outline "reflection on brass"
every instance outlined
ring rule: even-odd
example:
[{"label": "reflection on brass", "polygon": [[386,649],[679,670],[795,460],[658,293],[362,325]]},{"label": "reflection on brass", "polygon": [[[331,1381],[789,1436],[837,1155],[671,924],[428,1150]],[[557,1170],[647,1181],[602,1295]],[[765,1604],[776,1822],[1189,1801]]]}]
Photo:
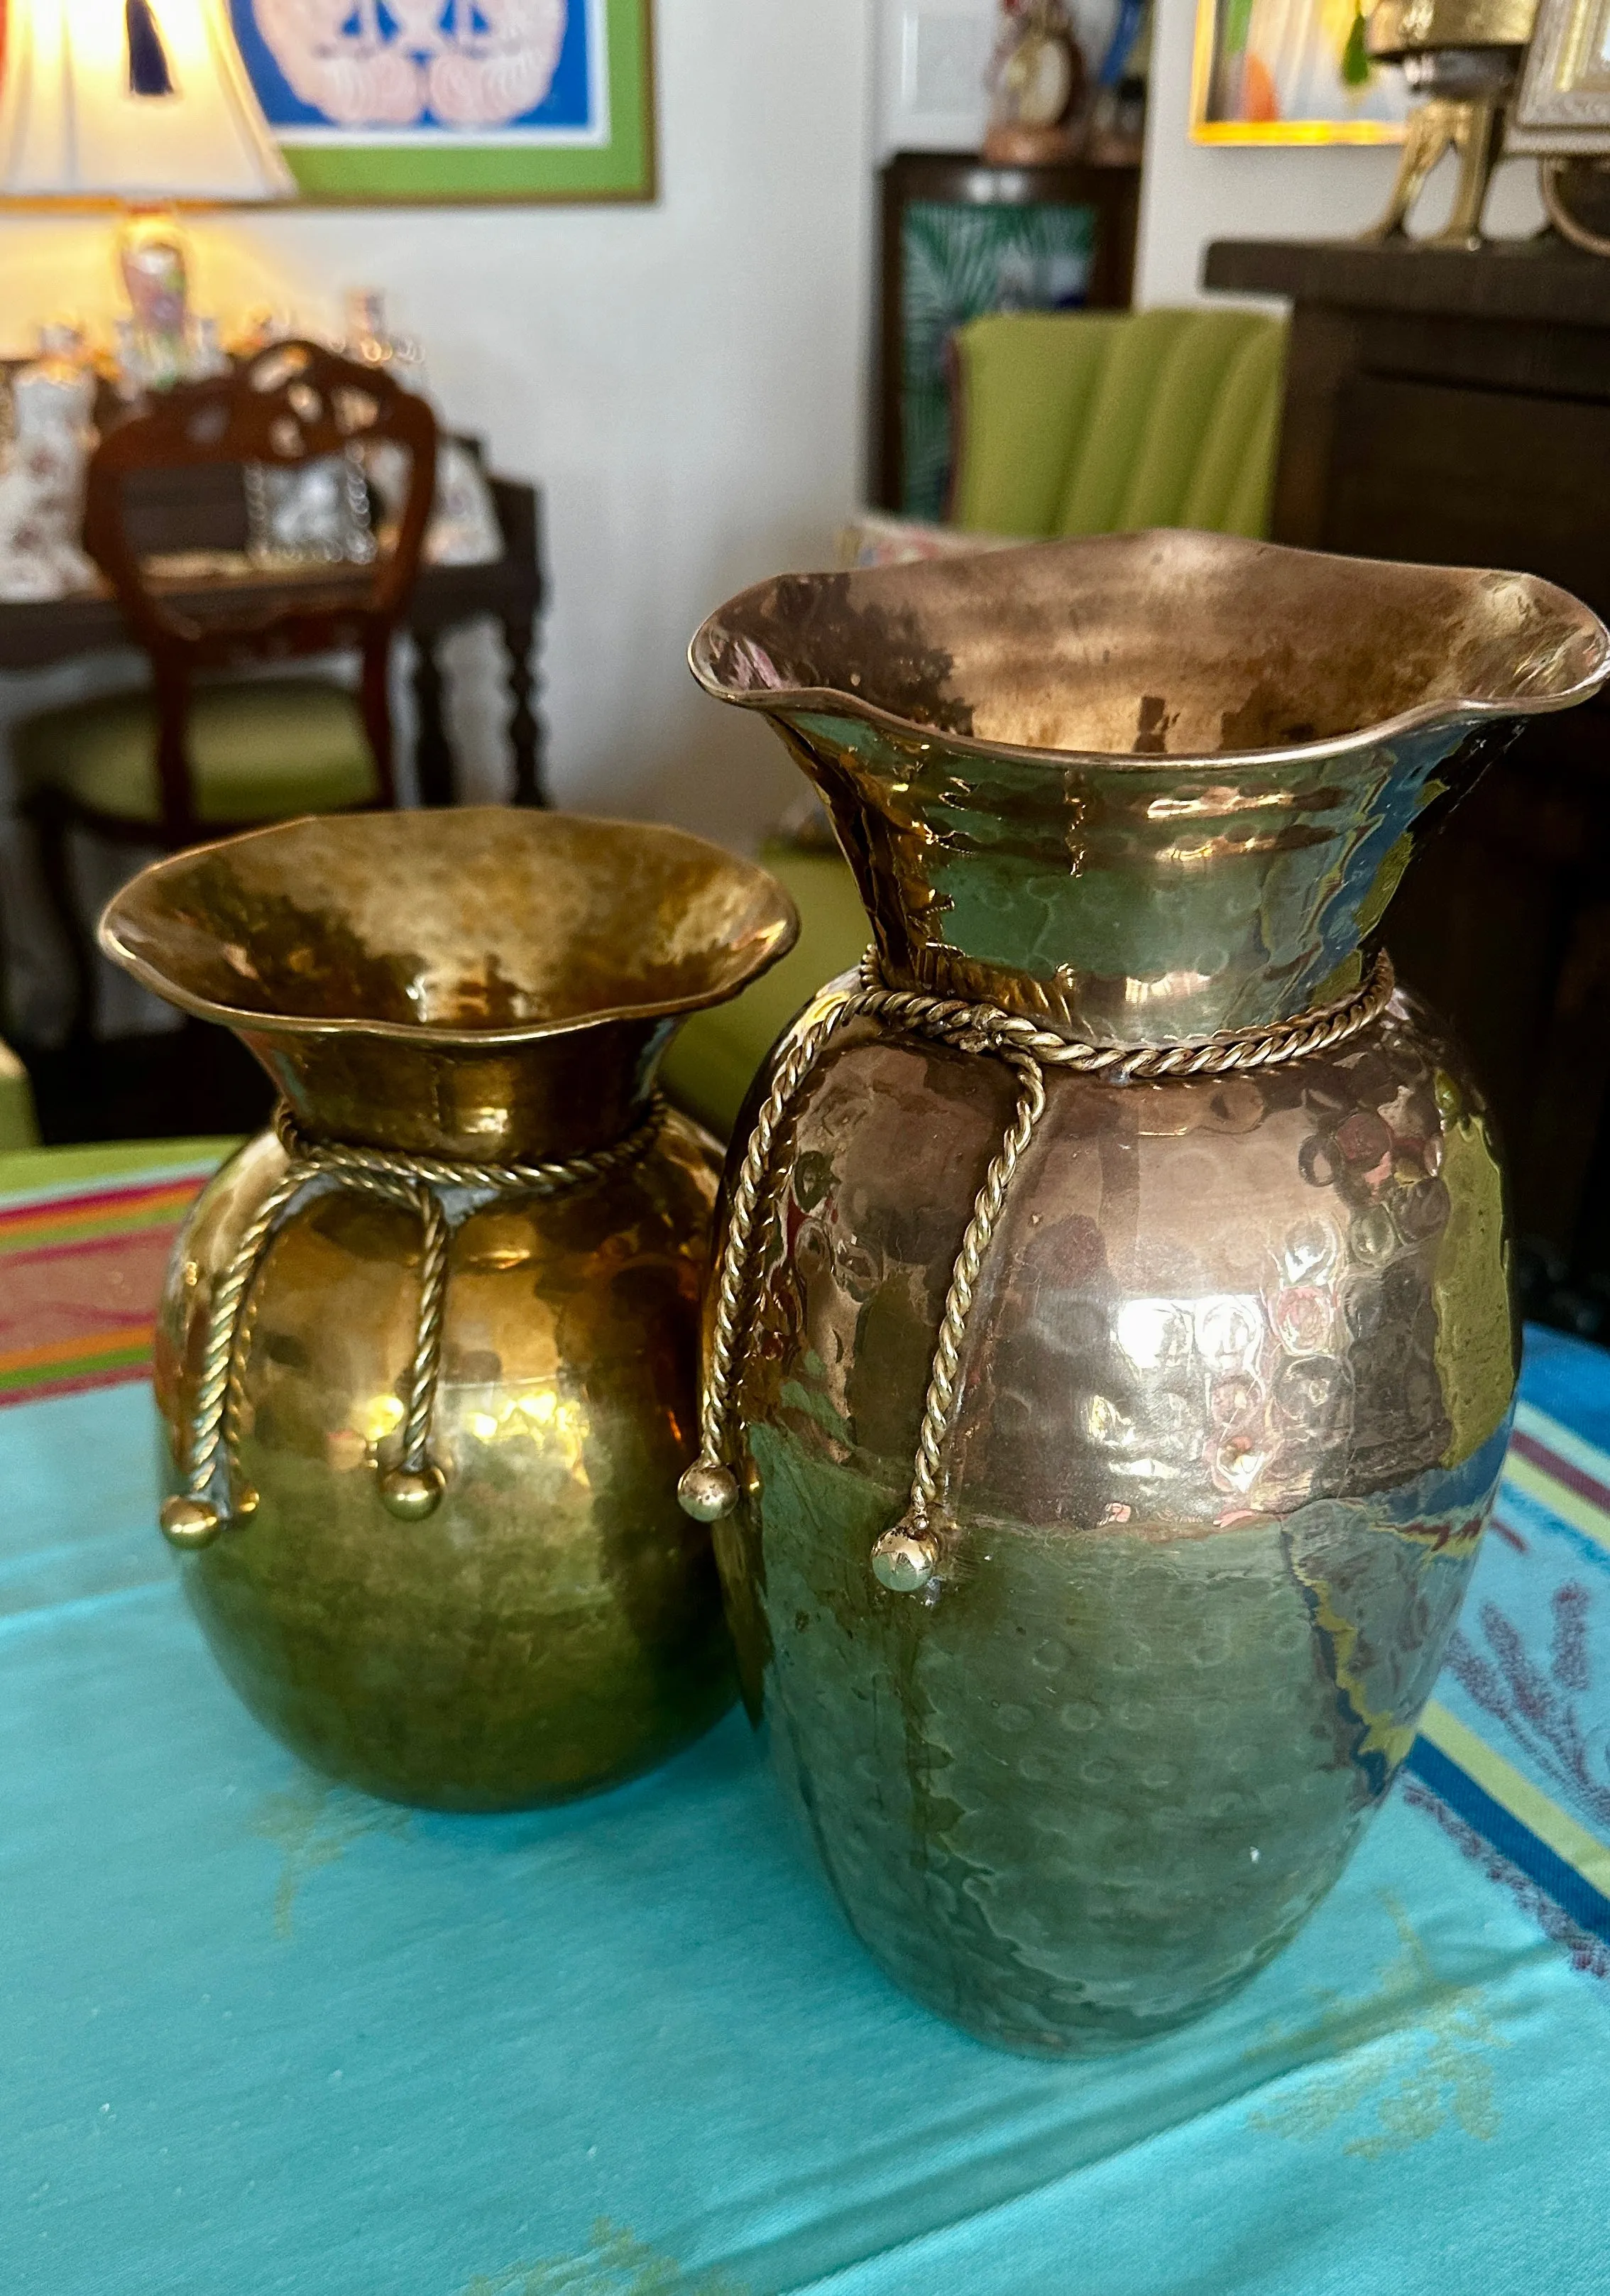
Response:
[{"label": "reflection on brass", "polygon": [[805,1013],[776,1050],[772,1088],[756,1115],[748,1149],[727,1212],[725,1238],[712,1299],[709,1362],[701,1403],[701,1455],[682,1479],[678,1497],[696,1521],[718,1521],[739,1505],[739,1481],[726,1462],[734,1442],[733,1406],[748,1322],[755,1255],[767,1248],[766,1226],[779,1212],[772,1155],[796,1097],[838,1030],[864,1015],[912,1035],[997,1055],[1015,1072],[1018,1086],[1017,1106],[977,1201],[952,1267],[927,1390],[909,1504],[900,1522],[874,1543],[870,1563],[881,1583],[896,1591],[919,1592],[939,1576],[948,1472],[945,1456],[960,1398],[958,1377],[976,1284],[1017,1170],[1045,1111],[1046,1064],[1123,1084],[1177,1077],[1222,1078],[1250,1075],[1338,1048],[1383,1016],[1395,989],[1395,975],[1384,950],[1377,955],[1369,982],[1351,999],[1270,1029],[1228,1034],[1193,1046],[1141,1047],[1129,1053],[1067,1041],[997,1009],[890,990],[880,978],[875,950],[867,951],[858,976]]},{"label": "reflection on brass", "polygon": [[1536,15],[1538,0],[1377,0],[1366,19],[1365,46],[1374,62],[1402,65],[1410,91],[1425,98],[1410,115],[1399,168],[1385,215],[1364,237],[1375,242],[1402,236],[1426,182],[1442,157],[1451,149],[1459,159],[1459,176],[1448,221],[1428,243],[1474,250],[1483,244],[1482,221],[1491,179],[1503,146],[1506,120]]},{"label": "reflection on brass", "polygon": [[115,898],[102,925],[107,951],[169,1000],[230,1025],[253,1047],[286,1095],[284,1123],[243,1147],[203,1194],[176,1248],[158,1328],[155,1382],[173,1468],[164,1525],[220,1663],[257,1715],[307,1759],[369,1791],[444,1808],[484,1808],[567,1798],[633,1775],[698,1734],[726,1704],[731,1670],[707,1538],[675,1508],[674,1482],[693,1451],[695,1324],[718,1160],[712,1143],[682,1118],[652,1115],[653,1070],[681,1014],[730,996],[790,946],[797,926],[788,898],[762,871],[676,831],[489,809],[323,818],[274,828],[160,861]]},{"label": "reflection on brass", "polygon": [[[723,607],[694,641],[693,666],[712,692],[771,716],[826,800],[872,914],[886,998],[835,1019],[860,983],[830,983],[784,1039],[730,1204],[756,1206],[748,1292],[724,1320],[720,1283],[707,1308],[707,1383],[727,1354],[732,1406],[706,1489],[745,1686],[855,1930],[892,1975],[935,2009],[998,2045],[1053,2054],[1108,2050],[1166,2031],[1227,1997],[1288,1939],[1337,1875],[1407,1751],[1472,1567],[1508,1437],[1518,1352],[1501,1180],[1479,1089],[1433,1015],[1377,968],[1374,936],[1419,829],[1524,715],[1583,699],[1610,668],[1610,635],[1574,600],[1524,577],[1346,562],[1179,533],[1038,545],[980,559],[767,584]],[[1339,999],[1347,1014],[1281,1062],[1237,1069],[1235,1046]],[[1169,1074],[1166,1050],[1232,1030],[1203,1074]],[[928,1457],[933,1508],[914,1523],[912,1462]],[[1164,1047],[1150,1067],[1126,1053],[1091,1070],[1088,1047]],[[936,1027],[928,997],[991,1008]],[[1026,1122],[1032,1051],[1044,1107]]]}]

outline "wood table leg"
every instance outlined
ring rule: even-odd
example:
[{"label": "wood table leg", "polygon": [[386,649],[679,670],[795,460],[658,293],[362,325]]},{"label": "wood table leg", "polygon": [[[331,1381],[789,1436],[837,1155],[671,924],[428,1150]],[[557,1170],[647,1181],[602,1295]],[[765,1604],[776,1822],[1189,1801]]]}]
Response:
[{"label": "wood table leg", "polygon": [[413,630],[414,661],[413,685],[416,712],[416,774],[420,803],[426,807],[445,807],[454,803],[456,794],[454,760],[445,735],[443,710],[443,683],[433,636]]},{"label": "wood table leg", "polygon": [[80,909],[69,853],[69,824],[66,808],[58,792],[45,787],[26,801],[24,810],[35,833],[42,882],[66,950],[71,996],[66,1043],[78,1050],[93,1043],[99,1013],[95,948]]},{"label": "wood table leg", "polygon": [[509,729],[513,755],[513,802],[519,806],[545,807],[548,802],[543,769],[543,729],[533,708],[535,684],[532,664],[536,629],[536,617],[534,610],[510,611],[500,618],[507,660],[507,681],[511,704]]}]

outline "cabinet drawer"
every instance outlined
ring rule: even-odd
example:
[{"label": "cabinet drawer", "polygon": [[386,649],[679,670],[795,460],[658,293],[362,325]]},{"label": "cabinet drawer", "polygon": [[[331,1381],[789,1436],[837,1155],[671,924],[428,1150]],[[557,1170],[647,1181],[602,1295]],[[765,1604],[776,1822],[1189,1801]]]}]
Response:
[{"label": "cabinet drawer", "polygon": [[1325,547],[1350,554],[1451,563],[1512,567],[1539,574],[1578,594],[1602,613],[1610,612],[1610,404],[1410,382],[1364,374],[1344,384],[1338,404],[1323,537]]}]

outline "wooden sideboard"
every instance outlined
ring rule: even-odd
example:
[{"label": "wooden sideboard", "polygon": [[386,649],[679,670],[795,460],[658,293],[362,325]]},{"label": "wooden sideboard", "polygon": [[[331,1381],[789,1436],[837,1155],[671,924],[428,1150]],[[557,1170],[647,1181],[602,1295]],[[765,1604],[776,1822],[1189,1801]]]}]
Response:
[{"label": "wooden sideboard", "polygon": [[[1542,238],[1474,252],[1420,247],[1225,241],[1208,249],[1204,282],[1210,290],[1289,298],[1294,312],[1271,529],[1277,541],[1360,555],[1516,568],[1562,584],[1610,619],[1610,264]],[[1418,855],[1392,909],[1388,938],[1402,974],[1453,1019],[1486,1084],[1511,1158],[1527,1308],[1599,1337],[1610,1333],[1610,708],[1605,701],[1533,723]]]}]

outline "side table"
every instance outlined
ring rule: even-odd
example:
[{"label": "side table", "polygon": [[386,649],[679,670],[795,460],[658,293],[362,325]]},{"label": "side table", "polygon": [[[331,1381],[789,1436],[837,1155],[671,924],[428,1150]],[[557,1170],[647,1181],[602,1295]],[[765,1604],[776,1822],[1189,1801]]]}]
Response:
[{"label": "side table", "polygon": [[[422,567],[404,626],[414,642],[413,691],[417,717],[416,765],[421,801],[441,806],[455,802],[456,775],[444,722],[443,684],[437,648],[445,632],[486,616],[495,621],[504,647],[513,770],[511,799],[519,805],[546,805],[542,727],[535,709],[536,640],[545,593],[541,561],[540,496],[535,487],[490,475],[488,480],[506,546],[501,558],[480,565]],[[118,607],[109,594],[98,591],[49,602],[0,601],[0,672],[30,670],[119,649],[131,643]],[[219,545],[240,546],[237,537],[223,533]]]}]

